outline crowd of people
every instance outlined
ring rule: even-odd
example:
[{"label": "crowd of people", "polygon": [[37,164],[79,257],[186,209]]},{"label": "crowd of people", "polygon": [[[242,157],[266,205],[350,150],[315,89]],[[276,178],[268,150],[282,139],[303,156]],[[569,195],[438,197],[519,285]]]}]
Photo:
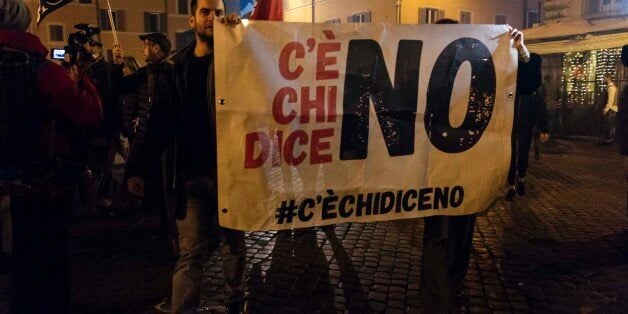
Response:
[{"label": "crowd of people", "polygon": [[[36,72],[31,86],[13,86],[11,90],[23,90],[23,94],[10,96],[32,106],[24,121],[15,121],[13,128],[34,126],[18,140],[29,139],[28,146],[9,141],[6,147],[17,153],[2,158],[3,172],[11,165],[17,172],[1,174],[19,179],[2,185],[3,231],[11,230],[12,244],[3,243],[3,252],[11,245],[15,294],[13,307],[18,313],[42,313],[53,307],[62,313],[70,310],[70,287],[67,250],[70,215],[78,198],[84,213],[112,212],[114,186],[113,169],[116,153],[126,159],[123,188],[129,205],[139,198],[146,207],[159,214],[163,234],[170,240],[178,258],[173,274],[171,297],[157,308],[178,313],[194,312],[199,303],[203,264],[211,247],[224,243],[221,250],[227,298],[226,307],[229,313],[245,312],[244,279],[246,255],[245,232],[217,227],[217,184],[215,87],[213,23],[220,22],[230,25],[241,23],[237,14],[226,15],[223,0],[192,0],[189,22],[196,40],[172,55],[172,44],[164,33],[150,33],[138,37],[143,43],[144,67],[117,46],[113,47],[113,60],[107,62],[103,55],[103,44],[95,38],[86,41],[74,59],[60,65],[46,59],[48,52],[37,37],[27,32],[32,17],[23,0],[0,0],[0,44],[3,62],[10,61]],[[457,217],[439,216],[426,218],[421,283],[421,300],[425,311],[447,313],[456,299],[466,298],[462,282],[468,268],[475,215]],[[539,56],[528,52],[521,32],[511,28],[510,35],[519,54],[519,79],[521,83],[517,90],[516,115],[512,141],[512,157],[506,199],[511,201],[525,195],[525,182],[529,151],[534,138],[544,142],[549,138],[544,91],[541,81],[541,61]],[[618,108],[611,76],[605,76],[609,92],[609,100],[604,110],[610,140],[614,134],[614,121]],[[129,149],[125,149],[122,138],[128,139]],[[442,24],[457,23],[453,20],[440,20]],[[30,99],[23,88],[32,88]],[[10,199],[10,214],[5,210]]]}]

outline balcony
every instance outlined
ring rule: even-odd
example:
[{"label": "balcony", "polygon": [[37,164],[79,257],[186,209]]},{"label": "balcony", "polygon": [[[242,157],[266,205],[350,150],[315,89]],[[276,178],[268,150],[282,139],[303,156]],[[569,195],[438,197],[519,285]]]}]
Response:
[{"label": "balcony", "polygon": [[610,18],[623,17],[628,16],[628,0],[584,0],[582,3],[582,16],[587,19],[599,19]]}]

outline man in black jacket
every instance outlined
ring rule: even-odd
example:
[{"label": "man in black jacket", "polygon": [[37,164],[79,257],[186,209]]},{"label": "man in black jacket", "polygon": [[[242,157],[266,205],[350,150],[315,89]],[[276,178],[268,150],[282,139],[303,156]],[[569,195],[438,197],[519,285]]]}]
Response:
[{"label": "man in black jacket", "polygon": [[102,53],[103,49],[101,42],[93,40],[86,44],[90,51],[94,55],[95,61],[87,71],[101,96],[103,109],[103,123],[96,129],[88,133],[90,140],[88,148],[89,158],[89,165],[94,174],[92,181],[86,182],[85,193],[88,210],[92,210],[93,204],[91,202],[95,197],[99,210],[108,211],[113,201],[113,178],[112,174],[116,149],[118,144],[121,121],[120,114],[119,92],[115,74],[116,66],[111,62],[106,61]]},{"label": "man in black jacket", "polygon": [[[450,313],[455,306],[468,301],[468,296],[463,289],[463,280],[468,270],[474,229],[476,220],[476,214],[455,216],[436,216],[426,217],[424,230],[420,290],[419,289],[421,303],[420,308],[422,313]],[[509,27],[509,34],[519,54],[520,66],[519,71],[525,71],[527,67],[520,67],[529,61],[529,53],[524,44],[523,34],[517,30]],[[440,19],[436,24],[457,24],[457,21],[449,19]],[[518,92],[521,86],[517,86]]]},{"label": "man in black jacket", "polygon": [[[179,259],[174,270],[171,312],[193,312],[198,305],[203,264],[206,260],[210,242],[211,221],[217,217],[217,170],[214,80],[213,37],[213,22],[218,21],[236,25],[240,20],[237,15],[233,14],[225,18],[224,3],[220,0],[192,0],[191,5],[190,26],[196,31],[196,40],[170,59],[173,69],[177,106],[170,106],[154,116],[156,127],[150,125],[139,154],[138,160],[146,160],[160,157],[165,145],[173,144],[175,151],[172,167],[175,178],[173,187],[178,196],[178,200]],[[237,313],[243,311],[244,297],[244,273],[246,253],[244,232],[222,228],[222,236],[227,245],[221,248],[228,312]],[[127,182],[130,192],[138,195],[142,194],[146,172],[139,170]]]},{"label": "man in black jacket", "polygon": [[[163,33],[149,33],[138,36],[144,43],[143,53],[147,66],[141,68],[136,72],[122,78],[122,68],[118,66],[116,74],[119,84],[121,95],[136,94],[132,101],[128,98],[123,102],[124,112],[130,113],[131,123],[133,127],[125,132],[131,138],[130,151],[127,160],[127,173],[125,177],[129,176],[129,170],[139,167],[138,163],[146,162],[138,159],[139,151],[147,131],[153,120],[158,121],[162,118],[158,116],[177,102],[174,90],[175,86],[172,76],[172,65],[165,61],[171,51],[171,42]],[[171,206],[166,206],[166,202],[161,159],[151,160],[152,164],[145,165],[147,170],[146,185],[144,200],[144,204],[150,209],[158,213],[164,235],[171,237],[172,243],[176,243],[176,226],[174,222],[174,212],[170,210]],[[124,53],[118,46],[114,51],[115,64],[122,65]],[[161,110],[162,106],[166,110]]]},{"label": "man in black jacket", "polygon": [[[526,192],[525,184],[526,174],[529,163],[529,154],[535,125],[540,133],[540,141],[545,143],[549,138],[548,129],[547,106],[545,100],[545,91],[543,85],[530,94],[519,92],[516,99],[515,106],[515,117],[514,121],[513,134],[515,138],[512,143],[512,149],[511,162],[508,175],[508,180],[509,190],[506,196],[506,200],[514,202],[515,196],[524,197]],[[541,70],[541,57],[537,54],[532,53],[530,64]],[[525,80],[534,80],[534,78],[524,77]],[[536,71],[539,75],[541,71]]]}]

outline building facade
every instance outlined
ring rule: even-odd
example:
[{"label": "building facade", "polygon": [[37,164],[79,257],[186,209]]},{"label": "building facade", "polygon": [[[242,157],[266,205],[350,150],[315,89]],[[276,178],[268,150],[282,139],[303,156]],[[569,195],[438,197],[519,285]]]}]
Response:
[{"label": "building facade", "polygon": [[519,28],[538,23],[540,14],[540,1],[536,0],[416,0],[284,0],[284,20],[296,22],[336,23],[357,22],[417,24],[422,23],[432,23],[441,18],[451,18],[467,24],[509,24]]},{"label": "building facade", "polygon": [[[143,61],[141,53],[143,45],[137,36],[150,32],[159,32],[167,34],[172,43],[173,50],[181,49],[194,38],[194,33],[189,30],[190,0],[110,0],[114,22],[117,30],[119,43],[127,55],[133,56],[140,61]],[[35,22],[39,0],[25,0],[29,7],[33,16],[33,20],[30,31],[39,37],[45,46],[51,50],[55,48],[63,48],[67,43],[69,33],[75,32],[74,25],[81,23],[87,23],[101,28],[100,38],[110,58],[113,44],[113,35],[108,13],[106,0],[76,0],[46,16],[39,26]],[[241,0],[224,0],[227,11],[239,11]]]}]

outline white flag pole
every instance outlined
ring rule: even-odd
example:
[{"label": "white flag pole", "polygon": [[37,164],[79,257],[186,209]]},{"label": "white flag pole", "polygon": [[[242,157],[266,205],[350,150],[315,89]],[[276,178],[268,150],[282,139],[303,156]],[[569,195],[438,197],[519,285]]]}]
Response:
[{"label": "white flag pole", "polygon": [[114,21],[111,7],[110,2],[111,1],[107,0],[108,10],[108,14],[114,41],[114,46],[119,46],[119,44],[116,27]]}]

